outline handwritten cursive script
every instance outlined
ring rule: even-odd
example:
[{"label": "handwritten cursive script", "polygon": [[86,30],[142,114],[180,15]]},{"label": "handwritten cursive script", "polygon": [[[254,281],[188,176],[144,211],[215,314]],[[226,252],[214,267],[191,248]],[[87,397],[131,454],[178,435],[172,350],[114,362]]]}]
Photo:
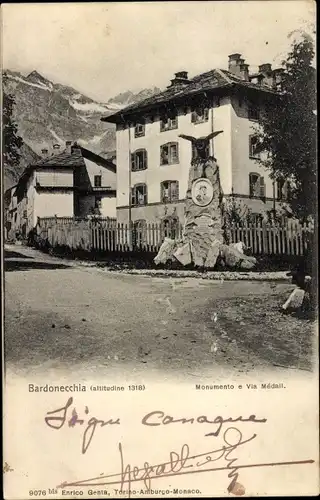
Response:
[{"label": "handwritten cursive script", "polygon": [[[76,408],[73,408],[70,419],[68,416],[68,410],[71,406],[74,398],[70,397],[65,406],[52,411],[47,412],[47,416],[45,417],[45,421],[48,426],[54,429],[60,429],[68,422],[69,427],[74,427],[77,425],[85,425],[85,428],[82,439],[82,451],[83,455],[87,451],[95,433],[97,426],[103,427],[107,425],[111,425],[120,424],[120,418],[105,420],[99,419],[95,417],[91,417],[87,420],[79,418]],[[86,415],[90,412],[87,406],[84,411]]]},{"label": "handwritten cursive script", "polygon": [[[214,426],[214,430],[204,435],[224,440],[221,445],[210,450],[196,455],[191,455],[189,444],[183,444],[179,452],[169,451],[169,460],[153,465],[146,461],[142,467],[137,465],[127,464],[124,455],[124,447],[122,443],[118,444],[120,463],[120,472],[114,474],[102,475],[84,480],[73,482],[65,482],[57,487],[62,488],[69,486],[75,487],[120,485],[120,492],[126,486],[130,495],[131,485],[135,482],[143,482],[147,490],[151,489],[152,481],[158,478],[177,476],[187,474],[220,471],[227,470],[230,481],[228,491],[235,494],[244,494],[244,487],[238,483],[239,470],[245,468],[305,464],[312,464],[315,460],[305,460],[282,462],[239,464],[238,459],[234,454],[235,450],[247,444],[256,439],[257,434],[253,434],[245,440],[239,428],[230,425],[236,423],[249,423],[260,424],[268,422],[266,418],[257,418],[254,414],[247,417],[226,417],[218,416],[209,418],[205,415],[187,418],[183,417],[176,418],[166,414],[162,411],[156,410],[145,415],[141,421],[142,425],[154,427],[171,424],[207,424]],[[45,419],[46,424],[53,429],[59,430],[67,423],[71,428],[77,425],[85,426],[82,438],[82,454],[86,453],[91,443],[97,427],[120,424],[120,418],[104,420],[94,417],[79,418],[76,408],[71,408],[74,399],[70,397],[65,405],[55,410],[47,412]],[[89,409],[86,405],[84,412],[86,416],[90,413]],[[222,433],[223,428],[227,423],[229,426]],[[215,467],[210,467],[214,461]]]},{"label": "handwritten cursive script", "polygon": [[201,415],[196,417],[192,417],[186,418],[185,417],[175,418],[169,415],[165,415],[163,411],[152,411],[143,417],[142,422],[143,425],[151,426],[155,426],[166,425],[174,423],[180,423],[184,424],[188,423],[193,424],[193,423],[206,424],[213,424],[217,425],[217,429],[205,435],[208,436],[218,436],[222,428],[223,424],[228,423],[244,422],[259,423],[267,423],[267,418],[258,419],[255,415],[251,415],[248,417],[244,417],[240,416],[236,417],[227,417],[217,416],[212,419],[205,415]]},{"label": "handwritten cursive script", "polygon": [[[65,406],[52,411],[47,412],[45,419],[46,424],[53,429],[61,429],[67,422],[70,428],[79,425],[86,425],[82,440],[82,454],[86,453],[91,443],[97,427],[101,428],[110,425],[120,425],[120,418],[104,420],[94,417],[88,419],[80,418],[75,407],[70,414],[71,407],[74,398],[70,397]],[[264,418],[258,419],[254,414],[247,417],[237,416],[239,417],[226,417],[218,416],[211,418],[205,415],[201,415],[196,417],[182,417],[176,418],[166,414],[162,411],[157,410],[148,413],[141,420],[142,425],[150,426],[157,427],[155,426],[174,424],[210,424],[215,426],[215,430],[204,435],[218,437],[224,424],[249,422],[252,423],[264,423],[268,420]],[[85,415],[88,415],[89,411],[88,407],[85,407]]]},{"label": "handwritten cursive script", "polygon": [[[88,479],[74,482],[64,482],[57,488],[76,487],[108,486],[117,485],[122,493],[125,486],[126,492],[130,498],[132,482],[143,482],[148,491],[151,489],[152,481],[158,478],[170,477],[191,474],[197,474],[205,472],[227,471],[230,482],[228,486],[228,491],[235,494],[238,485],[239,470],[247,468],[278,466],[285,465],[309,464],[314,463],[314,460],[307,460],[284,462],[254,463],[248,464],[236,464],[238,458],[231,454],[238,448],[256,439],[257,435],[253,434],[250,438],[244,440],[240,430],[234,427],[230,427],[224,431],[222,446],[200,454],[194,455],[190,455],[190,449],[188,444],[183,444],[181,448],[180,452],[172,451],[169,452],[169,460],[165,462],[152,465],[145,461],[143,466],[127,464],[124,458],[124,448],[121,442],[118,446],[120,457],[121,472],[113,474],[103,475]],[[215,461],[215,467],[209,466]],[[244,494],[243,490],[240,494]]]},{"label": "handwritten cursive script", "polygon": [[[237,480],[239,466],[233,465],[238,458],[229,456],[235,449],[246,444],[255,439],[257,435],[253,434],[250,438],[244,440],[241,431],[234,427],[230,427],[223,433],[223,445],[215,449],[196,455],[191,455],[189,445],[183,443],[180,452],[173,451],[169,452],[169,460],[165,462],[154,465],[149,464],[146,460],[142,468],[136,465],[125,464],[123,443],[119,443],[119,449],[121,469],[121,473],[95,477],[90,479],[69,483],[65,482],[59,486],[60,488],[82,486],[101,486],[120,485],[120,492],[126,486],[130,492],[132,483],[142,481],[147,489],[150,490],[152,485],[152,480],[162,477],[168,477],[202,472],[216,470],[228,470],[228,477],[232,478],[229,488],[232,488]],[[208,469],[204,467],[213,462],[217,462],[224,457],[224,462],[214,469]]]}]

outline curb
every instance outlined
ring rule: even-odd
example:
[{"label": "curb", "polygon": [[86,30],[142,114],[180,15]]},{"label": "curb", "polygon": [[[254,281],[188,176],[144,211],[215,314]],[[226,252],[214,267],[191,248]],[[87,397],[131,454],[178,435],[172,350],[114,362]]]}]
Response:
[{"label": "curb", "polygon": [[[95,269],[103,272],[107,272],[116,274],[135,275],[153,277],[182,279],[185,278],[192,278],[215,281],[264,281],[288,283],[292,283],[292,278],[287,275],[288,271],[257,271],[253,272],[237,271],[206,271],[202,272],[193,270],[174,270],[152,269],[116,269],[108,267],[104,261],[97,262],[66,259],[60,256],[54,255],[47,255],[38,250],[34,251],[44,258],[54,259],[57,263],[63,261],[72,268],[78,266],[89,269]],[[26,248],[22,245],[22,250],[28,250],[24,253],[31,255],[35,249]],[[8,244],[6,249],[11,249]]]},{"label": "curb", "polygon": [[[292,283],[292,278],[287,276],[287,272],[244,272],[242,273],[234,271],[210,272],[186,271],[158,270],[117,270],[105,268],[101,268],[99,269],[107,272],[111,272],[119,274],[134,275],[168,278],[192,278],[216,281],[274,281],[286,283]],[[98,266],[92,266],[95,268],[99,268]]]}]

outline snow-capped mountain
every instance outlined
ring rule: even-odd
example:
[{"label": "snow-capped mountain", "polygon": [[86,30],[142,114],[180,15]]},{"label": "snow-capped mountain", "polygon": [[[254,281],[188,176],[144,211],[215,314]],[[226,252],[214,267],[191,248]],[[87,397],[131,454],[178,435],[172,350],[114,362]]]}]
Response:
[{"label": "snow-capped mountain", "polygon": [[14,95],[16,103],[13,110],[14,119],[18,126],[18,130],[26,145],[39,155],[43,148],[51,149],[54,143],[59,143],[62,148],[67,140],[76,141],[97,153],[115,150],[115,125],[100,121],[101,117],[115,112],[131,103],[139,101],[161,90],[156,88],[143,90],[135,94],[130,91],[118,95],[104,103],[98,102],[83,94],[71,87],[50,81],[35,70],[26,76],[18,72],[6,70],[4,82],[5,91]]}]

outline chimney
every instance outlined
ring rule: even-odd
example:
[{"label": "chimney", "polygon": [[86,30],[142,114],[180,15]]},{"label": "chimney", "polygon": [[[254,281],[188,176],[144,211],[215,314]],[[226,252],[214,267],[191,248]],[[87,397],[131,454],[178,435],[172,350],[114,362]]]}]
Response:
[{"label": "chimney", "polygon": [[273,70],[273,85],[275,89],[280,91],[282,88],[282,82],[284,70],[283,68],[278,68]]},{"label": "chimney", "polygon": [[259,66],[259,72],[262,73],[267,73],[273,70],[272,69],[272,68],[270,63],[266,63]]},{"label": "chimney", "polygon": [[73,146],[72,144],[71,147],[71,151],[72,155],[74,153],[80,152],[80,146],[76,143],[78,142],[74,142]]},{"label": "chimney", "polygon": [[247,64],[242,63],[240,66],[240,75],[244,81],[249,81],[249,65]]},{"label": "chimney", "polygon": [[45,148],[41,150],[42,157],[44,158],[48,156],[48,150],[49,149]]},{"label": "chimney", "polygon": [[60,144],[56,144],[58,143],[54,144],[53,145],[53,154],[55,155],[59,153],[60,151]]},{"label": "chimney", "polygon": [[235,53],[228,56],[229,57],[228,66],[228,70],[232,73],[238,76],[240,76],[240,65],[244,63],[244,59],[241,59],[241,54],[237,53]]},{"label": "chimney", "polygon": [[66,141],[65,146],[66,144],[65,152],[66,150],[66,152],[71,154],[71,149],[72,141]]},{"label": "chimney", "polygon": [[262,83],[268,86],[273,87],[274,85],[274,78],[271,64],[269,63],[265,63],[259,66],[259,74],[260,72],[263,76],[263,78]]},{"label": "chimney", "polygon": [[176,73],[174,79],[171,80],[171,84],[168,87],[168,88],[173,86],[180,85],[187,85],[189,82],[188,76],[188,72],[186,71],[180,71]]}]

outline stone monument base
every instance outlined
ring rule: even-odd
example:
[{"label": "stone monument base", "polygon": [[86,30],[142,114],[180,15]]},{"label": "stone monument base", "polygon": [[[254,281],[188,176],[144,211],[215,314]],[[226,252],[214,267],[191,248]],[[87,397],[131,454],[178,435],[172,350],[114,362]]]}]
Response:
[{"label": "stone monument base", "polygon": [[217,263],[230,269],[238,269],[249,270],[254,268],[257,262],[255,257],[245,255],[239,248],[239,244],[226,245],[218,241],[214,241],[209,248],[201,248],[192,241],[174,240],[169,238],[165,238],[154,261],[158,265],[178,261],[181,265],[186,266],[192,264],[196,267],[200,268],[213,269]]}]

